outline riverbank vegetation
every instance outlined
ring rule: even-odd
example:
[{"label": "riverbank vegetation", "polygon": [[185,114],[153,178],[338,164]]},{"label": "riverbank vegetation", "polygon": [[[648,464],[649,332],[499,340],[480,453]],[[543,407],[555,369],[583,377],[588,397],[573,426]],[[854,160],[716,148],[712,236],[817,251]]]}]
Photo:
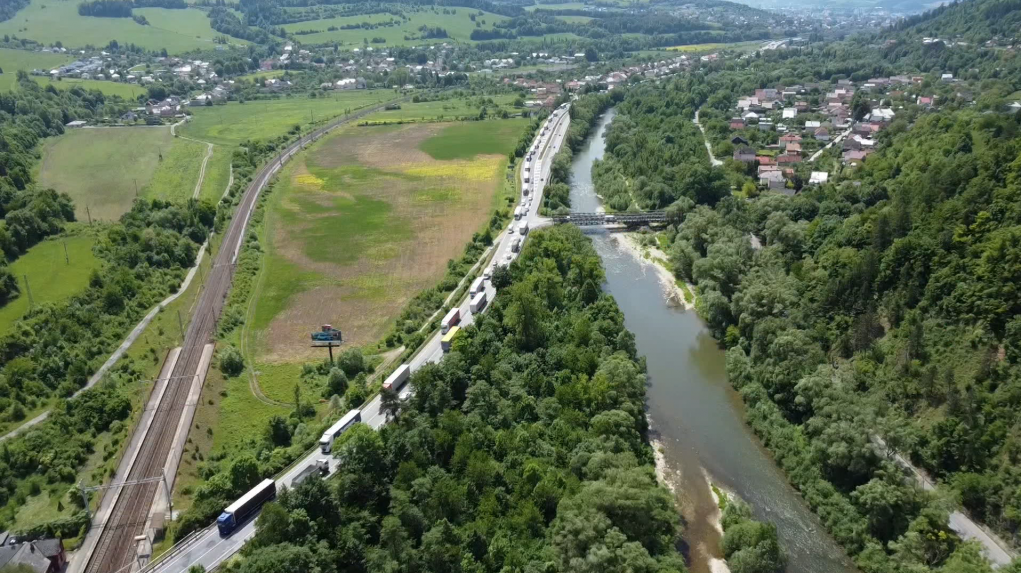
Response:
[{"label": "riverbank vegetation", "polygon": [[680,526],[670,493],[656,483],[644,409],[645,377],[633,341],[612,298],[599,292],[603,269],[592,246],[576,228],[559,227],[535,232],[511,270],[511,285],[501,290],[482,320],[466,328],[442,363],[426,365],[412,376],[416,391],[409,401],[388,406],[396,420],[377,432],[360,424],[340,437],[333,452],[344,460],[336,477],[327,483],[313,477],[267,506],[257,522],[257,534],[229,569],[238,572],[273,571],[283,573],[315,570],[496,572],[509,567],[522,570],[681,572],[686,569],[675,548]]},{"label": "riverbank vegetation", "polygon": [[675,273],[699,287],[698,309],[727,351],[727,373],[748,404],[748,421],[827,528],[866,573],[920,571],[990,571],[976,544],[963,542],[948,526],[948,512],[955,505],[925,492],[889,458],[889,448],[907,454],[973,515],[1007,536],[1016,538],[1021,522],[1017,431],[1021,369],[1019,305],[1014,286],[1021,233],[1018,117],[957,108],[916,117],[913,123],[883,133],[880,149],[850,179],[806,189],[793,198],[770,193],[750,202],[727,196],[723,177],[704,167],[705,152],[697,132],[676,110],[696,95],[683,95],[684,78],[667,86],[632,89],[608,135],[607,159],[595,169],[608,199],[630,192],[632,201],[644,206],[670,206],[683,221],[666,232]]},{"label": "riverbank vegetation", "polygon": [[605,111],[623,99],[623,92],[618,90],[607,94],[591,93],[584,95],[571,103],[570,112],[571,122],[560,149],[554,157],[551,165],[550,180],[543,192],[542,214],[546,216],[570,211],[570,191],[569,182],[574,153],[581,148]]}]

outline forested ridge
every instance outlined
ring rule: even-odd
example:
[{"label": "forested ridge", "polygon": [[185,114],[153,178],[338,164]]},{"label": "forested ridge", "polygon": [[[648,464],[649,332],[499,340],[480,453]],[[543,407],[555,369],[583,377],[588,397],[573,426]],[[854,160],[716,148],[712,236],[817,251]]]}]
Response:
[{"label": "forested ridge", "polygon": [[405,404],[390,398],[384,408],[395,418],[378,432],[359,423],[334,444],[334,454],[343,460],[337,475],[328,482],[313,477],[264,508],[257,522],[257,533],[230,570],[238,572],[474,572],[510,570],[592,572],[683,572],[686,566],[675,548],[680,525],[671,494],[656,483],[644,409],[645,376],[634,343],[612,298],[598,290],[604,273],[592,246],[576,228],[558,227],[533,234],[487,313],[461,333],[443,362],[425,366],[411,377],[415,392]]},{"label": "forested ridge", "polygon": [[[666,230],[674,273],[698,287],[698,310],[727,351],[727,373],[748,404],[748,420],[813,509],[864,572],[989,572],[975,545],[961,542],[946,524],[955,496],[973,516],[1016,541],[1021,523],[1021,329],[1019,285],[1021,275],[1021,118],[1003,111],[1002,99],[982,100],[977,108],[951,105],[941,112],[913,116],[882,133],[880,149],[853,176],[787,197],[770,193],[750,201],[730,196],[723,169],[709,169],[701,137],[689,119],[702,101],[729,97],[737,75],[721,70],[708,78],[682,77],[663,85],[631,88],[607,136],[607,158],[594,169],[598,190],[612,207],[669,207],[683,222]],[[887,457],[876,436],[936,477],[949,500],[921,492]],[[764,247],[754,249],[748,235],[758,236]],[[725,92],[708,95],[705,83]]]}]

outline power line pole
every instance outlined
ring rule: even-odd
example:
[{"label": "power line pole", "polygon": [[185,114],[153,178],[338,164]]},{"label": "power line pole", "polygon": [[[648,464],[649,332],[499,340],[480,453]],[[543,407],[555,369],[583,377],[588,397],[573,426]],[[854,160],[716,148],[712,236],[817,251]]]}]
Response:
[{"label": "power line pole", "polygon": [[134,183],[135,196],[136,198],[138,197],[137,178],[135,178],[133,179]]},{"label": "power line pole", "polygon": [[90,211],[88,205],[86,205],[87,216],[88,216],[90,226],[92,225],[92,221]]},{"label": "power line pole", "polygon": [[27,294],[29,299],[30,311],[34,305],[34,302],[30,288],[29,281],[27,274],[23,275],[25,283]]},{"label": "power line pole", "polygon": [[63,241],[63,247],[65,255],[65,260],[67,265],[69,265],[69,258],[66,244],[66,240]]}]

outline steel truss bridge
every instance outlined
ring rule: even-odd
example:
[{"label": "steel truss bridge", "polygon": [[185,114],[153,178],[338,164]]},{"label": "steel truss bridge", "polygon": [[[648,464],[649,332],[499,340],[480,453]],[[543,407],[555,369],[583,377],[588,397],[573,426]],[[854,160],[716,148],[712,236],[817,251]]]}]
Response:
[{"label": "steel truss bridge", "polygon": [[555,224],[572,224],[580,226],[619,226],[634,227],[668,223],[668,217],[666,211],[646,211],[642,212],[604,213],[573,213],[551,217]]}]

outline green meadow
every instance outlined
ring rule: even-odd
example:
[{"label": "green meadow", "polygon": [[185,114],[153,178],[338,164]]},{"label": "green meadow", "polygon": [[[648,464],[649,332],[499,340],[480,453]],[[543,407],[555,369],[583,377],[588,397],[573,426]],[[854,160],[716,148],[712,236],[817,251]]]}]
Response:
[{"label": "green meadow", "polygon": [[[177,10],[158,8],[136,8],[133,13],[144,16],[151,24],[145,27],[128,18],[105,18],[80,16],[77,11],[78,2],[71,0],[33,0],[30,5],[17,13],[12,19],[0,23],[0,33],[30,39],[49,45],[58,41],[68,46],[105,46],[113,39],[122,44],[130,43],[152,50],[166,49],[170,53],[179,53],[196,49],[209,49],[213,47],[213,38],[220,34],[212,29],[206,13],[196,8]],[[245,43],[240,40],[232,39],[236,43]]]},{"label": "green meadow", "polygon": [[[479,11],[461,7],[445,7],[454,14],[443,14],[442,8],[428,8],[415,12],[408,11],[410,20],[400,20],[397,16],[387,13],[382,13],[331,18],[287,24],[283,27],[290,33],[315,30],[313,34],[302,34],[297,37],[303,42],[313,44],[320,43],[362,44],[374,38],[384,38],[387,45],[432,44],[448,41],[470,41],[470,33],[476,29],[492,29],[494,23],[508,20],[505,16],[484,12],[479,16]],[[449,38],[436,38],[405,40],[405,36],[419,36],[420,26],[441,27],[447,31]],[[399,24],[392,26],[383,26],[372,28],[341,29],[341,26],[366,23],[375,24],[397,19]],[[368,44],[378,49],[381,44]],[[475,15],[475,22],[470,19],[471,13]],[[338,29],[330,31],[331,26]]]},{"label": "green meadow", "polygon": [[508,141],[516,142],[521,135],[525,124],[520,121],[487,122],[483,128],[472,122],[456,123],[447,127],[437,135],[426,140],[419,145],[419,149],[427,153],[435,160],[466,159],[481,154],[506,154],[508,150]]},{"label": "green meadow", "polygon": [[[89,235],[46,240],[34,246],[10,265],[10,270],[17,278],[21,293],[18,297],[0,308],[0,332],[9,332],[14,323],[28,312],[30,305],[29,289],[32,301],[36,305],[64,300],[80,291],[87,285],[90,273],[99,266],[100,262],[91,251],[95,239]],[[68,252],[65,260],[65,244]],[[26,275],[29,286],[26,290]]]},{"label": "green meadow", "polygon": [[491,117],[503,109],[510,114],[519,114],[523,110],[512,107],[513,102],[519,96],[512,94],[502,94],[486,97],[494,102],[482,104],[478,97],[440,100],[416,103],[410,102],[401,102],[400,109],[378,111],[366,117],[364,121],[371,123],[380,122],[407,122],[441,120],[449,120],[465,117],[477,118],[483,105],[487,108],[487,112]]},{"label": "green meadow", "polygon": [[243,103],[231,102],[227,104],[195,109],[191,120],[180,129],[181,134],[197,139],[223,145],[237,145],[248,139],[268,139],[285,133],[295,125],[309,126],[313,118],[318,123],[360,108],[393,99],[396,95],[390,90],[349,90],[329,93],[328,97],[311,98],[303,97],[251,101]]}]

